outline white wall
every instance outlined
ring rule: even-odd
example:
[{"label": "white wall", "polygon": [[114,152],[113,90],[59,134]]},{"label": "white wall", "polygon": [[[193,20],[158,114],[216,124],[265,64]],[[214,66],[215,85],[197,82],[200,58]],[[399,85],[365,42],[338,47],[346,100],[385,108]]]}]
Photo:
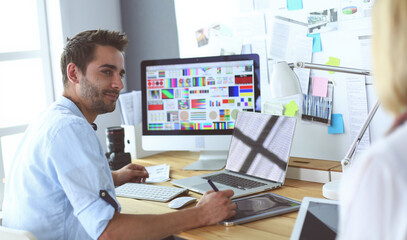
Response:
[{"label": "white wall", "polygon": [[[303,9],[291,11],[286,8],[286,0],[263,1],[203,0],[174,0],[175,4],[180,54],[181,57],[201,57],[211,55],[218,55],[223,48],[231,52],[239,52],[243,44],[252,43],[252,52],[260,54],[260,67],[261,97],[263,105],[266,101],[275,102],[271,97],[270,82],[270,77],[273,71],[272,64],[276,61],[286,61],[290,62],[301,61],[324,64],[332,57],[340,58],[340,66],[345,67],[365,69],[371,69],[370,60],[370,40],[364,39],[363,44],[359,37],[371,36],[370,14],[368,13],[374,1],[352,1],[359,2],[358,14],[351,17],[341,14],[340,7],[347,1],[332,0],[328,1],[320,0],[303,0]],[[290,154],[293,157],[340,161],[346,154],[364,121],[363,117],[358,118],[351,114],[350,107],[363,100],[362,96],[356,101],[350,98],[347,88],[347,78],[359,77],[355,75],[339,73],[331,74],[325,71],[312,70],[310,75],[327,78],[335,81],[333,97],[333,113],[339,113],[343,115],[344,134],[329,134],[327,125],[301,120],[301,106],[300,107],[296,128]],[[322,51],[312,52],[312,58],[306,61],[304,51],[311,53],[300,42],[304,42],[306,28],[299,24],[292,24],[284,23],[284,29],[277,25],[276,16],[287,18],[307,24],[308,15],[312,12],[333,9],[337,9],[338,23],[321,31]],[[369,128],[371,143],[382,136],[392,123],[391,117],[380,107]],[[209,40],[208,44],[201,46],[197,44],[195,32],[202,28],[207,29]],[[376,101],[375,93],[372,85],[366,86],[368,98],[368,109],[370,110]],[[285,105],[291,101],[294,97],[289,97],[285,99],[278,99],[279,104]],[[296,51],[295,47],[283,47],[288,42],[287,46],[301,45],[302,51]],[[210,28],[218,24],[225,30],[217,31]],[[187,11],[199,3],[199,11]],[[272,49],[280,49],[278,54],[273,54]],[[290,44],[293,39],[302,40],[295,43]],[[228,9],[227,13],[223,13],[223,9]],[[337,25],[337,29],[331,27]],[[308,77],[302,79],[307,81]]]},{"label": "white wall", "polygon": [[[122,31],[120,7],[120,1],[104,0],[60,0],[62,29],[64,42],[65,43],[67,37],[72,37],[81,31],[93,29],[104,29]],[[119,108],[117,106],[114,112],[98,116],[95,122],[98,126],[97,134],[105,151],[106,151],[105,131],[107,127],[121,125],[121,120]]]}]

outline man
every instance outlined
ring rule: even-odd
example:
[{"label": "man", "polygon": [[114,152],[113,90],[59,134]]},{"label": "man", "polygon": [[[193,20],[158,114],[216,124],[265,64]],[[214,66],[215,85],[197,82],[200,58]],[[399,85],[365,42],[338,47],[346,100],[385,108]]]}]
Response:
[{"label": "man", "polygon": [[234,215],[236,206],[230,199],[233,194],[232,190],[206,193],[194,208],[161,215],[128,215],[119,213],[120,207],[115,195],[114,187],[129,182],[142,182],[149,176],[144,167],[134,164],[130,164],[115,172],[110,172],[103,150],[91,125],[99,114],[110,112],[114,110],[120,91],[123,87],[122,78],[125,73],[123,51],[127,44],[126,36],[117,32],[101,30],[81,32],[68,41],[61,58],[61,67],[64,85],[63,97],[58,100],[36,121],[29,126],[18,149],[6,183],[3,218],[3,224],[9,227],[31,231],[38,239],[121,239],[138,238],[159,239],[181,231],[196,227],[213,224]]}]

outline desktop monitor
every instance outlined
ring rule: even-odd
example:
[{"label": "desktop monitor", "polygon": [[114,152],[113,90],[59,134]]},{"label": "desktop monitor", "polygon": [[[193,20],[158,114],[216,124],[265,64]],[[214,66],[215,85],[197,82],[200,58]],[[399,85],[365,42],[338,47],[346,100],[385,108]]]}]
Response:
[{"label": "desktop monitor", "polygon": [[163,151],[200,151],[200,160],[184,169],[197,170],[216,170],[224,168],[236,117],[239,111],[255,111],[260,112],[260,87],[259,56],[255,54],[239,55],[172,59],[152,60],[142,61],[141,66],[142,96],[142,145],[144,150]]}]

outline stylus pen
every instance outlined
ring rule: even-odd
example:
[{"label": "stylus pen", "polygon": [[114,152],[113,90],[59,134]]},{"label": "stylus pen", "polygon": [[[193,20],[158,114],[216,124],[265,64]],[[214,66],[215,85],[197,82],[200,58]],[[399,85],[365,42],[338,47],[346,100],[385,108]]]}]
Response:
[{"label": "stylus pen", "polygon": [[218,189],[214,184],[211,179],[208,179],[208,182],[214,191],[216,192],[220,191]]}]

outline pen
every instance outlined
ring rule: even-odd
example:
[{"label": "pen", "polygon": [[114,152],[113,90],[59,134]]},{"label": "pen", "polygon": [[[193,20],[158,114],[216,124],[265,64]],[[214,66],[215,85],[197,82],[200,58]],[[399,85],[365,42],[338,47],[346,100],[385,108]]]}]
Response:
[{"label": "pen", "polygon": [[218,189],[214,184],[211,179],[208,179],[208,182],[209,184],[215,192],[216,192],[220,191]]}]

